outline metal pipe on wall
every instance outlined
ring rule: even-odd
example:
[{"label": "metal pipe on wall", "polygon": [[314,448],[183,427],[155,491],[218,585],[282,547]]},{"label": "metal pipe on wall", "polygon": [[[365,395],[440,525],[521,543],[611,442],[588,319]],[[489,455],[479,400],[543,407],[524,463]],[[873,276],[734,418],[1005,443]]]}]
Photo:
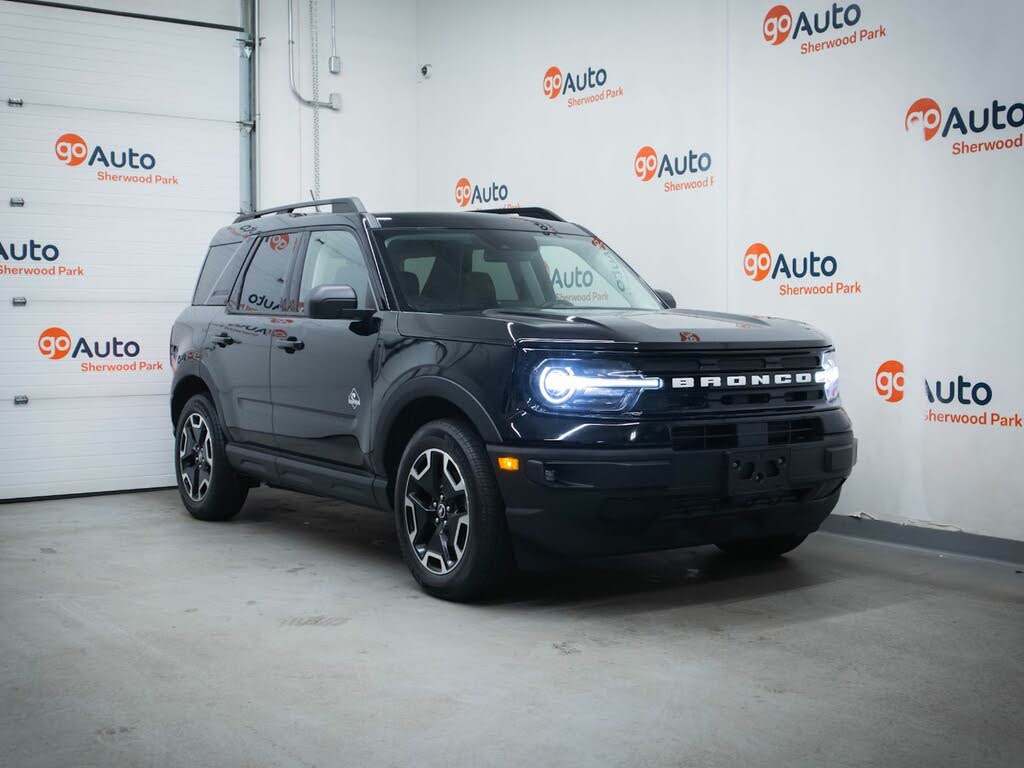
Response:
[{"label": "metal pipe on wall", "polygon": [[253,170],[252,189],[252,198],[254,210],[259,210],[260,184],[260,116],[260,51],[261,47],[260,26],[260,0],[252,0],[254,48],[253,55],[253,111],[252,166]]},{"label": "metal pipe on wall", "polygon": [[289,84],[294,95],[303,104],[310,107],[317,106],[339,111],[341,107],[340,93],[332,92],[329,96],[329,101],[316,101],[302,97],[295,84],[294,48],[295,50],[293,0],[288,0],[288,52]]},{"label": "metal pipe on wall", "polygon": [[341,62],[337,52],[336,10],[336,0],[331,0],[331,23],[332,45],[332,54],[329,60],[329,71],[333,74],[340,74],[341,68]]}]

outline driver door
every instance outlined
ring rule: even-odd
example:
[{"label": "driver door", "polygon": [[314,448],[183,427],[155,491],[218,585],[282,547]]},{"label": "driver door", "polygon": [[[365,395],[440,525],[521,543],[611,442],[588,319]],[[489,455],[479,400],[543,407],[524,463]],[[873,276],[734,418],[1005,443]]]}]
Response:
[{"label": "driver door", "polygon": [[360,301],[360,308],[378,309],[371,284],[367,253],[353,228],[339,227],[311,231],[292,278],[292,312],[277,319],[270,352],[270,380],[274,429],[278,448],[289,453],[334,464],[363,468],[368,449],[373,382],[379,358],[378,347],[379,317],[355,321],[347,319],[310,319],[305,302],[313,289],[322,285],[351,285]]}]

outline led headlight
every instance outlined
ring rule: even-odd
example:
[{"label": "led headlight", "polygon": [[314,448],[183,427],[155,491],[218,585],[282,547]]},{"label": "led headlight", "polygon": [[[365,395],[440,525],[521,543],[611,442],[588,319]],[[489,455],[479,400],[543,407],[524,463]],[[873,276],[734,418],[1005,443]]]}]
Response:
[{"label": "led headlight", "polygon": [[815,373],[815,381],[824,385],[825,398],[828,403],[832,403],[837,401],[839,397],[839,370],[838,361],[834,350],[830,350],[823,354],[821,369]]},{"label": "led headlight", "polygon": [[552,410],[597,413],[627,411],[635,405],[642,391],[661,388],[662,382],[660,378],[644,376],[627,364],[614,361],[588,360],[566,360],[548,359],[537,365],[530,376],[531,393],[541,407]]}]

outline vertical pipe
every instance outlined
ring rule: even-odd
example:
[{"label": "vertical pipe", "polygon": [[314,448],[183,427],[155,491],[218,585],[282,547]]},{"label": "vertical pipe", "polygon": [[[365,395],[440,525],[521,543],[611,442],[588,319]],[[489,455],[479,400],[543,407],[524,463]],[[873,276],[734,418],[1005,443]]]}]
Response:
[{"label": "vertical pipe", "polygon": [[253,55],[253,113],[252,166],[253,170],[252,189],[252,198],[254,210],[259,210],[260,187],[261,180],[260,171],[260,121],[261,117],[260,92],[261,83],[260,78],[260,52],[261,48],[260,27],[260,0],[252,0],[254,48]]},{"label": "vertical pipe", "polygon": [[256,49],[254,37],[254,0],[241,0],[241,13],[243,37],[239,42],[239,176],[240,185],[239,194],[239,209],[242,214],[256,210],[255,192],[255,110],[254,97],[256,85],[254,72]]}]

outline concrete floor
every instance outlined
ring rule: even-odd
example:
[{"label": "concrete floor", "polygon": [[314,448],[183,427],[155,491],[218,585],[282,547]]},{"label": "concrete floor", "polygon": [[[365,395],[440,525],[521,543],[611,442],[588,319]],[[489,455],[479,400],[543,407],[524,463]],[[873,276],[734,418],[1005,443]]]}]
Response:
[{"label": "concrete floor", "polygon": [[261,488],[232,524],[204,524],[189,519],[173,491],[0,505],[0,766],[563,766],[1020,766],[1024,745],[1024,574],[1011,566],[819,534],[783,562],[739,565],[709,549],[609,560],[522,579],[509,595],[481,606],[453,605],[422,596],[404,569],[387,517],[346,505]]}]

